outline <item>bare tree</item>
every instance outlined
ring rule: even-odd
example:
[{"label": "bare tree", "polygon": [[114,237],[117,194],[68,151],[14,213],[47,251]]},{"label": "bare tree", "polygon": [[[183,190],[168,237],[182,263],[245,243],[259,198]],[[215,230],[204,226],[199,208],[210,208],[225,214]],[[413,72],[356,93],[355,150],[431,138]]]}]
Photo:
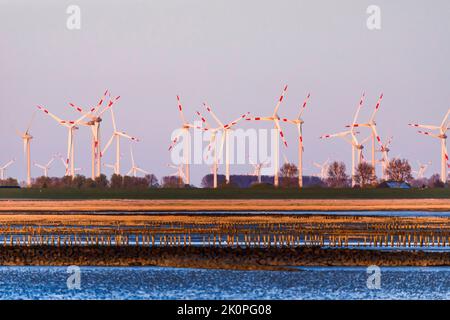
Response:
[{"label": "bare tree", "polygon": [[386,169],[386,173],[388,177],[389,180],[394,181],[401,182],[405,182],[409,181],[413,179],[411,172],[411,167],[409,163],[406,159],[401,159],[393,158],[395,159],[391,159]]},{"label": "bare tree", "polygon": [[344,163],[335,161],[331,163],[328,169],[326,182],[329,187],[335,188],[339,188],[348,187],[348,181],[349,177],[346,173],[346,167]]},{"label": "bare tree", "polygon": [[377,179],[375,174],[373,173],[375,172],[374,167],[370,164],[366,162],[361,162],[358,166],[356,170],[356,173],[354,177],[356,183],[363,187],[363,188],[376,183]]},{"label": "bare tree", "polygon": [[281,184],[284,187],[294,187],[298,185],[297,179],[298,177],[298,169],[296,165],[291,163],[286,163],[280,168]]}]

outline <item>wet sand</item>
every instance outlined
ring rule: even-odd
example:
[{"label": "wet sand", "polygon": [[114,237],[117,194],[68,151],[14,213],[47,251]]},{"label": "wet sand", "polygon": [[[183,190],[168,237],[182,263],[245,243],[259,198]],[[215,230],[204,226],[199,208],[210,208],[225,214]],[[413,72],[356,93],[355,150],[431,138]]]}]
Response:
[{"label": "wet sand", "polygon": [[70,265],[87,266],[158,266],[192,268],[255,270],[272,270],[289,269],[296,266],[367,266],[371,265],[386,266],[450,266],[450,253],[402,251],[390,251],[339,249],[322,249],[318,247],[290,248],[220,248],[214,247],[204,248],[188,247],[184,248],[178,247],[151,248],[145,247],[133,247],[63,246],[59,247],[47,246],[31,246],[27,247],[13,246],[0,247],[0,265],[7,265],[66,266]]},{"label": "wet sand", "polygon": [[53,213],[66,212],[185,212],[218,211],[326,211],[450,211],[450,199],[342,199],[335,200],[325,199],[316,200],[310,199],[262,199],[237,200],[233,199],[213,200],[124,200],[0,200],[0,213],[17,212],[49,212]]}]

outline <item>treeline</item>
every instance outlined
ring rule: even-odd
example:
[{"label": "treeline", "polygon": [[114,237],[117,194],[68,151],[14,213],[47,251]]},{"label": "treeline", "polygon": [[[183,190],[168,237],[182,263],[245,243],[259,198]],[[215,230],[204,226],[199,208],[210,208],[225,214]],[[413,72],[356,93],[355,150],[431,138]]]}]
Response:
[{"label": "treeline", "polygon": [[43,176],[37,178],[32,181],[32,188],[75,188],[79,189],[100,188],[127,189],[142,189],[159,187],[158,180],[155,175],[151,174],[141,177],[124,176],[113,174],[109,180],[106,175],[103,174],[94,179],[88,178],[82,175],[77,175],[73,178],[69,176],[59,177],[47,177]]},{"label": "treeline", "polygon": [[[168,188],[183,188],[195,186],[185,185],[183,180],[177,176],[163,176],[160,181],[153,173],[142,177],[123,176],[114,174],[109,178],[103,174],[95,179],[88,178],[82,175],[58,177],[40,177],[33,179],[31,188],[75,188],[79,189],[100,188],[125,189]],[[380,179],[374,174],[375,170],[369,162],[363,162],[355,169],[356,173],[353,179],[356,183],[355,187],[365,188],[386,186],[386,182],[397,182],[406,183],[412,187],[421,188],[439,188],[447,186],[440,179],[439,175],[435,174],[428,178],[413,179],[410,163],[405,159],[393,159],[386,165],[385,174],[385,179]],[[328,166],[327,174],[324,179],[314,176],[303,176],[303,187],[311,187],[347,188],[352,186],[352,177],[348,175],[344,162],[335,161]],[[219,188],[231,188],[273,187],[273,176],[261,176],[261,183],[258,183],[258,177],[251,175],[230,175],[230,183],[226,183],[224,175],[217,175]],[[281,188],[298,188],[298,170],[295,164],[285,163],[280,169],[279,174]],[[202,178],[201,188],[213,188],[213,174],[207,174]],[[9,178],[0,181],[0,187],[14,187],[20,185],[16,179]]]}]

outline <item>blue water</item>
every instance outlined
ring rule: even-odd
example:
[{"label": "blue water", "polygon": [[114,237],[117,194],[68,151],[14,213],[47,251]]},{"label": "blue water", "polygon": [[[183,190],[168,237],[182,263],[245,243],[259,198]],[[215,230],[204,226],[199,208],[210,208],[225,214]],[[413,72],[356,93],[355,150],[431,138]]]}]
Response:
[{"label": "blue water", "polygon": [[429,267],[425,268],[411,267],[397,267],[381,268],[381,288],[372,290],[367,288],[367,278],[366,267],[320,267],[298,268],[296,272],[282,271],[242,271],[168,268],[160,267],[81,267],[80,282],[80,289],[68,290],[67,283],[68,274],[66,267],[0,267],[0,299],[7,299],[450,299],[450,267]]}]

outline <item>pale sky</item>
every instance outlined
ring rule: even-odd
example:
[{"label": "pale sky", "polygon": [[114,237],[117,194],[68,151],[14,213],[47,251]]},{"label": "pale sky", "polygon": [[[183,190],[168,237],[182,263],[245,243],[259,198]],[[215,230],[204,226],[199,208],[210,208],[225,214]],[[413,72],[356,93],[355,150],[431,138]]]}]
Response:
[{"label": "pale sky", "polygon": [[[417,160],[434,162],[427,175],[439,171],[440,151],[438,140],[417,134],[407,123],[416,122],[439,124],[450,105],[450,2],[446,0],[375,0],[309,1],[289,0],[274,1],[238,0],[99,1],[40,1],[0,0],[0,165],[15,157],[17,161],[7,174],[24,180],[25,170],[21,141],[14,131],[24,129],[39,103],[63,118],[73,119],[79,116],[67,106],[71,101],[88,107],[95,104],[105,89],[122,97],[115,109],[119,128],[143,140],[134,147],[136,161],[141,167],[156,174],[159,178],[173,171],[166,167],[170,160],[168,148],[172,131],[180,126],[175,95],[181,94],[188,119],[194,119],[194,113],[205,99],[212,104],[218,116],[228,122],[247,110],[256,115],[270,115],[284,84],[289,84],[289,91],[279,113],[283,117],[294,117],[306,94],[311,91],[310,105],[304,115],[305,174],[317,173],[312,161],[322,162],[328,158],[345,161],[350,166],[350,146],[341,140],[323,141],[318,139],[319,135],[340,131],[350,122],[362,91],[368,95],[360,119],[369,118],[380,92],[384,92],[384,98],[378,117],[378,131],[384,141],[390,135],[394,136],[390,155],[408,158],[413,166],[417,168]],[[67,131],[39,112],[32,127],[32,161],[44,163],[56,152],[66,153]],[[82,127],[76,138],[76,167],[83,167],[83,174],[90,175],[89,130]],[[381,30],[370,31],[366,25],[368,5],[378,5],[381,10]],[[67,30],[68,5],[78,5],[81,10],[81,30]],[[291,161],[296,162],[296,133],[294,127],[284,125],[289,145],[286,154]],[[194,165],[192,169],[192,182],[198,185],[203,175],[209,173],[207,165]],[[123,142],[123,171],[127,171],[130,164],[128,144]],[[108,114],[102,131],[104,144],[112,133]],[[252,168],[247,165],[232,166],[232,173],[248,173]],[[242,127],[270,128],[271,124],[258,124],[245,122]],[[50,175],[63,175],[63,169],[58,162],[51,171]],[[111,153],[104,156],[106,162],[113,162]],[[33,167],[33,176],[42,175],[39,169]]]}]

